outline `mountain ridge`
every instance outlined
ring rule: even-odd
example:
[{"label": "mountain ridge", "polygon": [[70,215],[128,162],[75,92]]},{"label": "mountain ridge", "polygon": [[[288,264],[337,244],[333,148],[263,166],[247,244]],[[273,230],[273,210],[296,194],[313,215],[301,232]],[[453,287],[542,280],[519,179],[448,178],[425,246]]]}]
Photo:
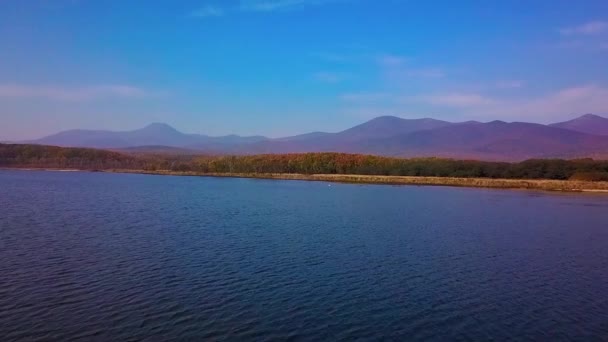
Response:
[{"label": "mountain ridge", "polygon": [[551,124],[549,126],[555,127],[564,128],[590,134],[608,136],[608,119],[598,115],[588,113],[576,118],[567,121]]},{"label": "mountain ridge", "polygon": [[216,154],[246,154],[328,152],[367,153],[389,156],[410,157],[446,157],[512,161],[529,158],[578,157],[597,157],[608,158],[608,126],[605,134],[593,134],[588,131],[603,133],[603,123],[608,124],[608,119],[592,114],[586,114],[571,120],[547,125],[522,122],[507,122],[496,120],[489,122],[468,121],[455,123],[431,118],[407,119],[394,116],[381,116],[338,132],[314,132],[279,138],[269,138],[261,136],[248,136],[228,135],[215,137],[201,134],[185,134],[165,123],[154,122],[139,129],[128,131],[70,130],[47,136],[29,143],[63,146],[123,149],[151,152],[155,149],[167,151],[177,148],[187,151]]},{"label": "mountain ridge", "polygon": [[126,131],[113,131],[76,129],[59,132],[39,139],[27,141],[29,143],[42,144],[71,147],[114,148],[127,148],[141,146],[156,146],[179,147],[196,148],[202,145],[217,146],[231,145],[264,140],[269,138],[261,136],[241,136],[235,135],[215,136],[211,136],[200,134],[191,134],[183,133],[168,124],[155,122],[147,125],[142,128]]}]

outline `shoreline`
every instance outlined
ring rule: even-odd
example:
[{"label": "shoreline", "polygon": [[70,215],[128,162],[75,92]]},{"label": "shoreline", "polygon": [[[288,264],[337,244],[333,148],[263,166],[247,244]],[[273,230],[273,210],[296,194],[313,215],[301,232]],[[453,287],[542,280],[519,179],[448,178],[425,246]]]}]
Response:
[{"label": "shoreline", "polygon": [[89,172],[96,172],[159,175],[213,177],[286,180],[317,181],[358,184],[410,185],[423,186],[447,186],[481,188],[537,190],[561,192],[596,193],[608,194],[608,182],[575,181],[571,180],[511,179],[476,178],[406,176],[361,175],[343,174],[300,174],[278,173],[204,173],[188,171],[183,172],[164,170],[153,171],[121,169],[109,169],[103,170],[36,168],[9,168],[3,166],[2,170],[47,171],[72,172],[76,171]]}]

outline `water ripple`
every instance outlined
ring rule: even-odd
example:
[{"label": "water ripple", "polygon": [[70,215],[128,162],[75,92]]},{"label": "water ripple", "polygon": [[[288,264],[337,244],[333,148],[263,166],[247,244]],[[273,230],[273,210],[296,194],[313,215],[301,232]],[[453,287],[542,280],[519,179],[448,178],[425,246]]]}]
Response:
[{"label": "water ripple", "polygon": [[608,200],[605,196],[560,195],[479,189],[336,185],[310,182],[104,174],[0,171],[0,328],[2,341],[315,340],[605,340],[608,336],[608,230],[606,224]]}]

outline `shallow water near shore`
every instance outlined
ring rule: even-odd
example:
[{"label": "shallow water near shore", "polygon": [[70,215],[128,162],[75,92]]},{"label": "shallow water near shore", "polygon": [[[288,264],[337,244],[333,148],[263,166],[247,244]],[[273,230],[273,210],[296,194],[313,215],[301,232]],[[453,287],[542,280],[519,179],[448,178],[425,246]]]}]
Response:
[{"label": "shallow water near shore", "polygon": [[608,334],[608,196],[470,188],[370,185],[232,178],[186,177],[78,172],[0,171],[0,176],[0,334],[4,341],[69,340],[335,340],[339,339],[438,340],[604,340]]}]

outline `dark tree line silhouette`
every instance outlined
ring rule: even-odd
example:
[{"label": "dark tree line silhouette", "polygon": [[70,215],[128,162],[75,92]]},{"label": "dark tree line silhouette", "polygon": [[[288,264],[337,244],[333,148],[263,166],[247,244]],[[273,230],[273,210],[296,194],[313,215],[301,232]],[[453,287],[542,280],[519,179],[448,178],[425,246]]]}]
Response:
[{"label": "dark tree line silhouette", "polygon": [[53,146],[14,144],[0,144],[0,166],[7,167],[55,168],[70,168],[90,170],[97,169],[128,168],[133,168],[137,169],[142,167],[141,161],[136,158],[116,152],[95,149],[83,148],[65,148]]},{"label": "dark tree line silhouette", "polygon": [[420,158],[406,159],[354,154],[334,153],[275,154],[244,156],[193,156],[158,154],[145,154],[135,155],[103,150],[83,148],[65,148],[50,146],[0,144],[0,167],[45,168],[71,168],[89,170],[127,169],[132,170],[210,173],[290,173],[313,174],[345,174],[406,176],[464,177],[522,179],[550,179],[563,180],[568,179],[598,181],[608,181],[608,161],[599,161],[591,159],[564,160],[558,159],[537,159],[514,163],[432,158]]}]

